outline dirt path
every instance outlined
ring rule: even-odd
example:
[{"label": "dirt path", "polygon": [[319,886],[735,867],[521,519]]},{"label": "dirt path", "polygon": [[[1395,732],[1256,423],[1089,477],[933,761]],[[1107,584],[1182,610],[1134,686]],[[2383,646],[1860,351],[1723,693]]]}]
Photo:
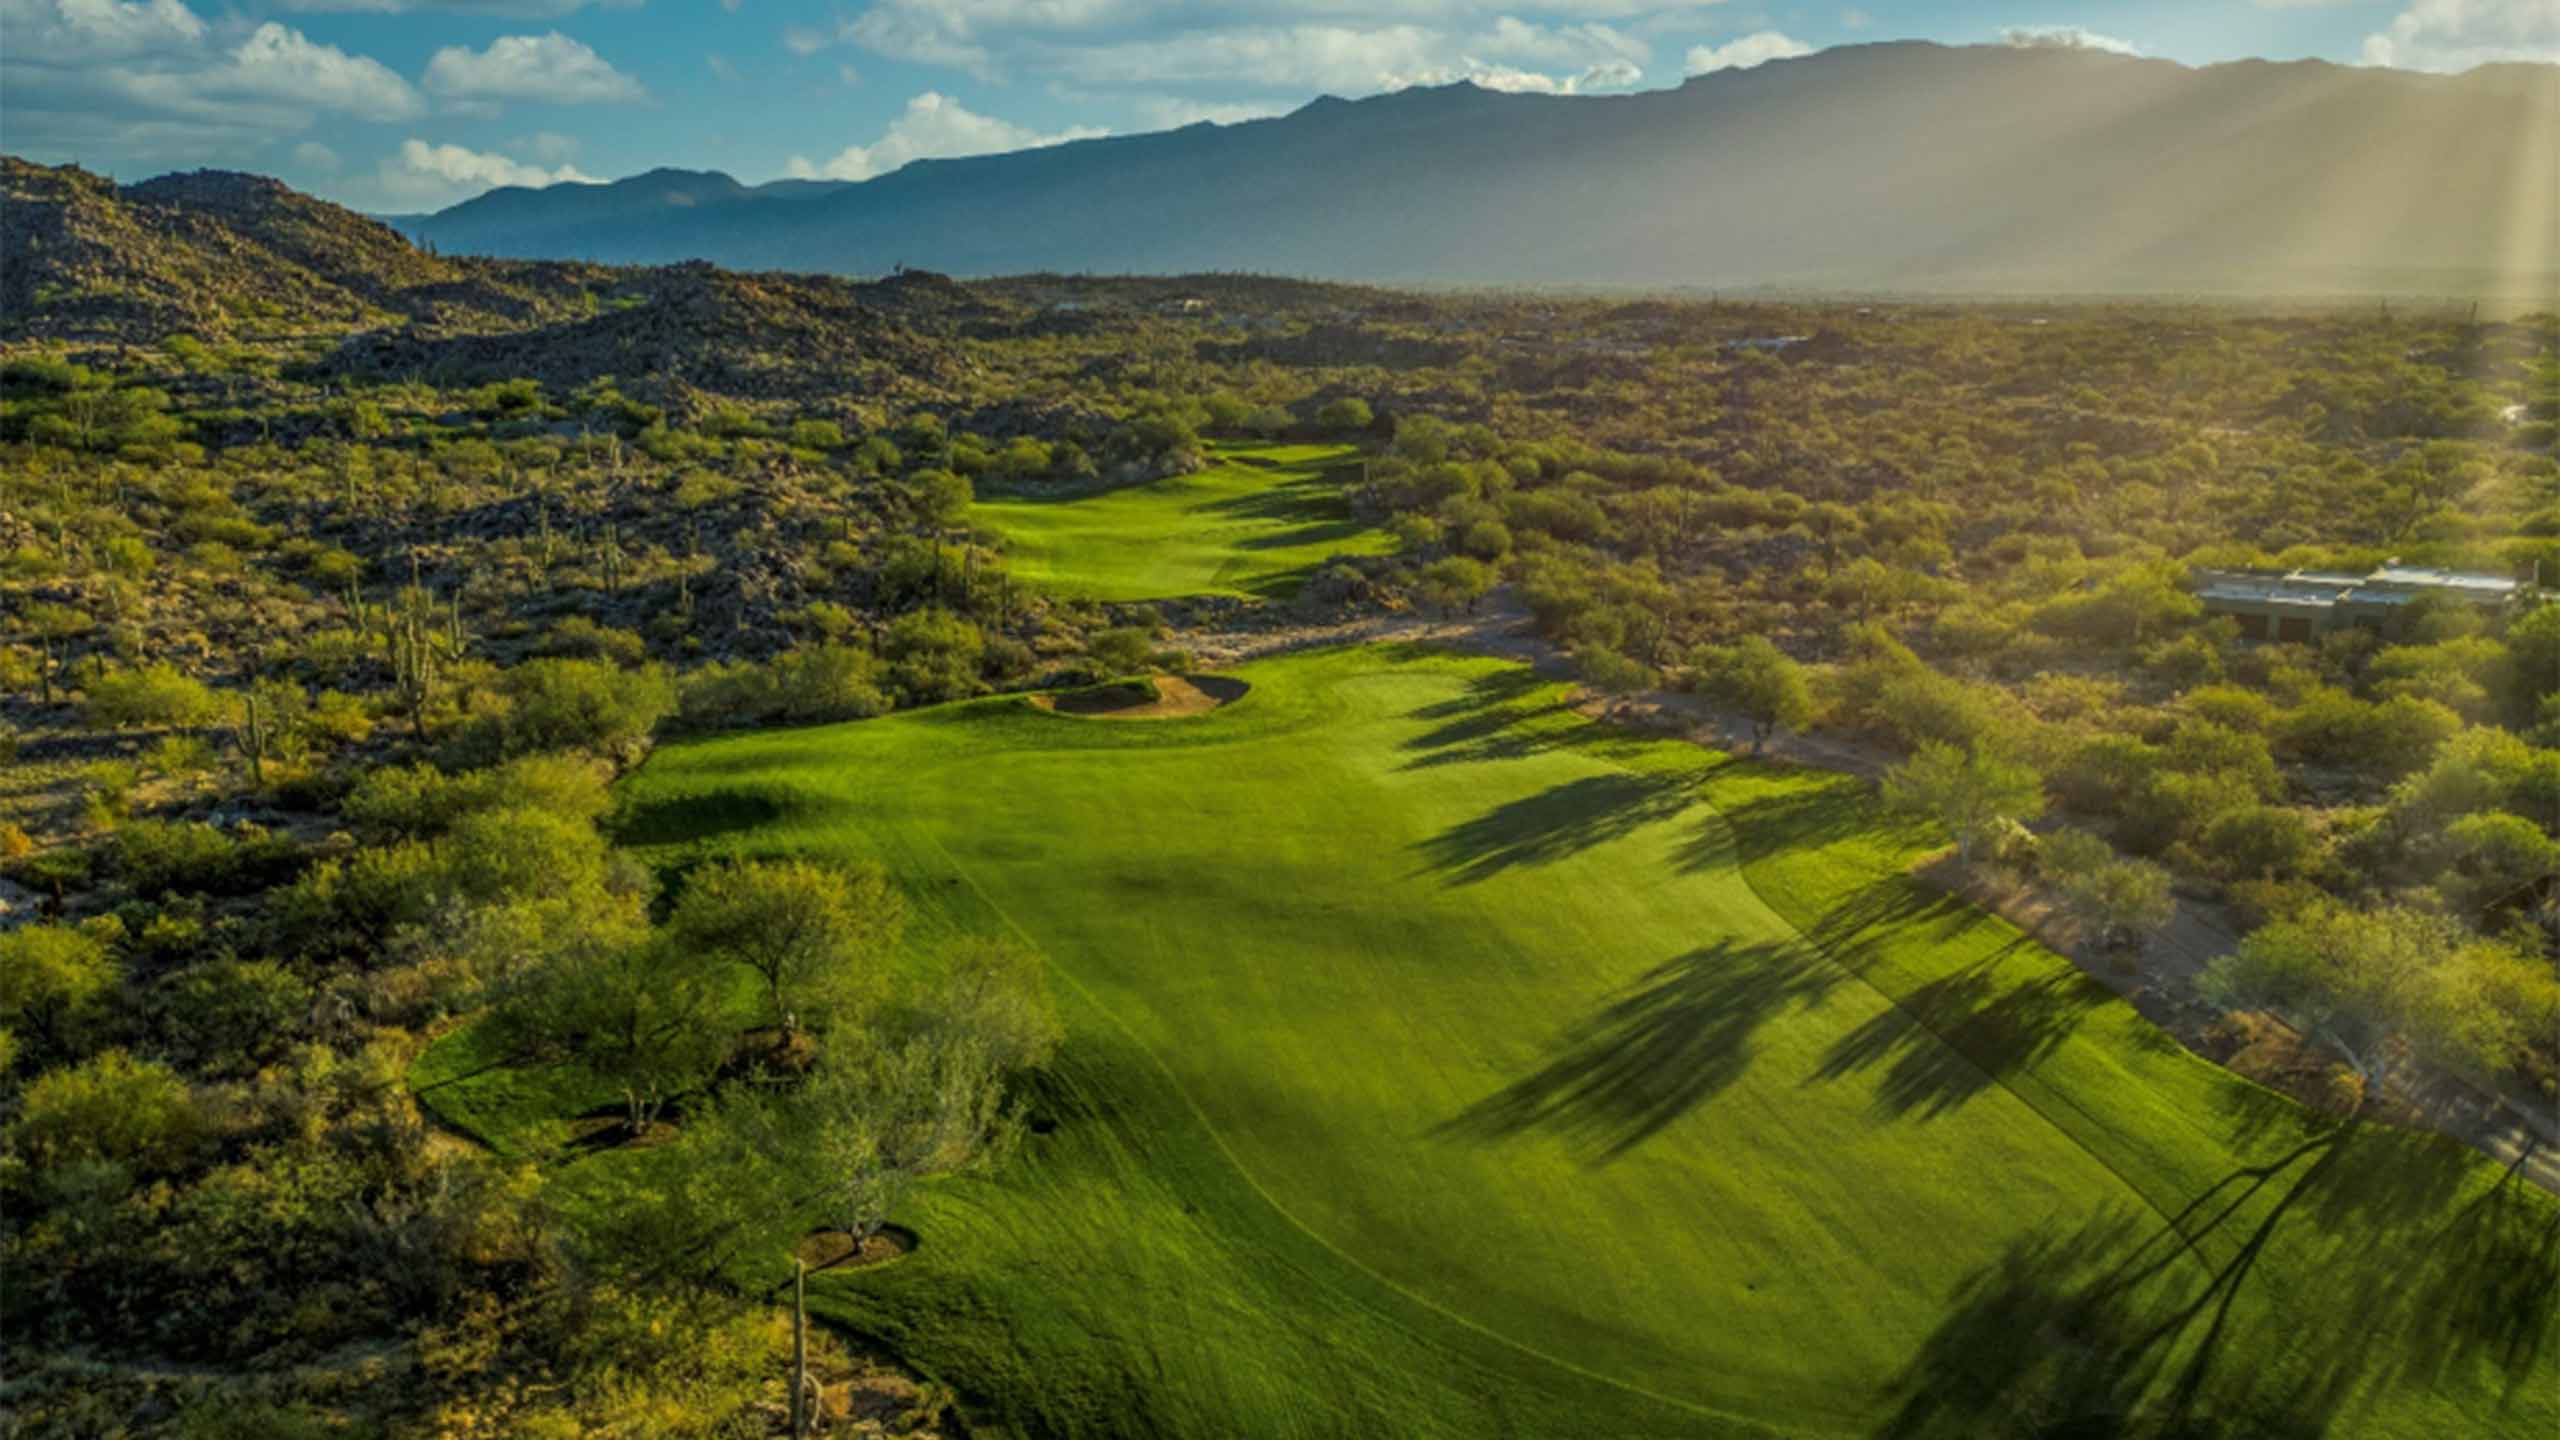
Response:
[{"label": "dirt path", "polygon": [[[2195,1054],[2221,1065],[2235,1048],[2219,1035],[2227,1015],[2198,994],[2198,978],[2212,961],[2238,945],[2241,925],[2226,907],[2192,894],[2177,895],[2174,918],[2129,955],[2088,944],[2051,892],[2029,880],[1954,876],[1938,865],[1927,876],[2017,925],[2128,1002]],[[1571,659],[1535,633],[1526,610],[1506,585],[1488,594],[1473,612],[1447,617],[1414,614],[1176,632],[1174,642],[1214,667],[1307,648],[1368,643],[1428,644],[1526,663],[1549,678],[1571,679]],[[2405,1065],[2385,1098],[2394,1122],[2446,1134],[2473,1146],[2547,1190],[2560,1194],[2560,1114],[2526,1114],[2510,1102],[2446,1075],[2409,1072]],[[1587,702],[1585,714],[1663,731],[1729,754],[1749,754],[1754,743],[1749,722],[1690,693],[1655,691]],[[1758,759],[1879,779],[1901,757],[1852,737],[1787,732],[1769,737]]]}]

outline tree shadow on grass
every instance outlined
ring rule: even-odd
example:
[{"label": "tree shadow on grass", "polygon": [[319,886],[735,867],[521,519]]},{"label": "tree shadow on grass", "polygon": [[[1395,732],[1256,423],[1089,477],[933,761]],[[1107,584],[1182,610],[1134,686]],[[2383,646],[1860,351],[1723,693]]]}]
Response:
[{"label": "tree shadow on grass", "polygon": [[[2437,1389],[2495,1375],[2511,1396],[2534,1376],[2551,1337],[2560,1290],[2560,1212],[2511,1172],[2457,1209],[2448,1204],[2475,1169],[2466,1157],[2382,1126],[2311,1117],[2296,1109],[2303,1136],[2275,1159],[2233,1170],[2162,1222],[2123,1212],[2024,1238],[1958,1287],[1943,1320],[1888,1388],[1883,1437],[2084,1436],[2169,1437],[2326,1435],[2353,1403],[2383,1387]],[[2253,1314],[2234,1305],[2279,1234],[2288,1237],[2287,1290],[2277,1294],[2261,1281]]]},{"label": "tree shadow on grass", "polygon": [[1548,864],[1624,836],[1652,822],[1675,816],[1694,802],[1685,777],[1611,772],[1579,778],[1504,804],[1419,843],[1427,871],[1443,874],[1451,884],[1475,884],[1516,867]]},{"label": "tree shadow on grass", "polygon": [[1833,1043],[1807,1083],[1835,1081],[1882,1067],[1875,1102],[1888,1116],[1930,1119],[1959,1107],[2031,1066],[2061,1044],[2106,995],[2074,972],[2042,970],[2012,980],[2000,974],[2000,955],[1923,984]]},{"label": "tree shadow on grass", "polygon": [[1317,475],[1267,485],[1198,506],[1196,512],[1229,520],[1281,521],[1301,526],[1352,521],[1349,502],[1338,485]]},{"label": "tree shadow on grass", "polygon": [[1475,1104],[1439,1128],[1439,1133],[1491,1144],[1536,1131],[1560,1135],[1596,1165],[1613,1160],[1686,1115],[1739,1079],[1751,1063],[1753,1034],[1794,1008],[1817,1004],[1839,980],[1834,972],[1792,946],[1721,943],[1666,961],[1566,1031],[1542,1067]]},{"label": "tree shadow on grass", "polygon": [[1789,852],[1820,848],[1858,837],[1896,838],[1901,822],[1884,811],[1872,786],[1853,777],[1841,776],[1815,784],[1770,791],[1720,808],[1734,830],[1739,854],[1746,864]]},{"label": "tree shadow on grass", "polygon": [[677,844],[758,829],[782,817],[784,807],[768,795],[740,789],[721,789],[656,800],[625,808],[612,817],[608,825],[619,844],[638,846]]},{"label": "tree shadow on grass", "polygon": [[1577,743],[1591,727],[1561,722],[1571,708],[1562,698],[1537,699],[1554,684],[1525,668],[1507,668],[1476,677],[1462,695],[1416,708],[1410,718],[1436,720],[1432,728],[1402,742],[1400,748],[1413,754],[1403,768],[1418,769],[1443,765],[1516,759]]}]

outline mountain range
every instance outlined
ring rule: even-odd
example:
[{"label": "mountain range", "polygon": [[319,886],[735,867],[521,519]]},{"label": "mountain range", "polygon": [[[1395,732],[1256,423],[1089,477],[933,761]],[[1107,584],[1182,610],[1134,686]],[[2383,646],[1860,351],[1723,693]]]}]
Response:
[{"label": "mountain range", "polygon": [[2548,293],[2560,264],[2560,65],[2500,64],[2449,77],[2306,61],[2200,67],[2094,51],[1896,43],[1852,47],[1693,78],[1677,88],[1608,97],[1499,93],[1464,82],[1349,101],[1323,97],[1288,115],[961,159],[921,160],[869,181],[744,184],[722,173],[660,170],[608,184],[499,189],[432,215],[388,217],[403,232],[441,252],[648,264],[700,258],[733,268],[876,274],[907,264],[951,273],[1248,271],[1362,281],[1887,289],[1959,292]]}]

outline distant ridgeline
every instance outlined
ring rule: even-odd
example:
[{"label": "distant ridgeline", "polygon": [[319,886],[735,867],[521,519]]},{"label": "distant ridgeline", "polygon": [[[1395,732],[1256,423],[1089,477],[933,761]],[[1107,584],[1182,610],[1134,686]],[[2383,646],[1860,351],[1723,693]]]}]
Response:
[{"label": "distant ridgeline", "polygon": [[1626,96],[1500,94],[1463,83],[1350,101],[1322,98],[1285,117],[1088,141],[1004,155],[918,162],[864,183],[789,181],[749,187],[723,174],[659,170],[611,184],[499,190],[441,212],[391,222],[445,252],[654,264],[703,256],[727,267],[877,274],[904,260],[955,273],[1244,271],[1354,280],[1681,286],[1777,285],[1940,292],[2549,295],[2560,280],[2560,66],[2503,63],[2456,76],[2259,60],[2201,68],[2097,52],[1913,43],[1847,47]]}]

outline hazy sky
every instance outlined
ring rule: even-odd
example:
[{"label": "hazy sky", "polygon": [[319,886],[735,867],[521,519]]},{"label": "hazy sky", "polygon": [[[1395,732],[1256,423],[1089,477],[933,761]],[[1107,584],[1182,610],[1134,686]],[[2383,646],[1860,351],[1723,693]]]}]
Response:
[{"label": "hazy sky", "polygon": [[0,150],[48,162],[74,160],[125,180],[196,165],[257,170],[375,212],[442,207],[497,184],[614,177],[661,165],[722,169],[751,182],[792,175],[864,178],[914,159],[1280,113],[1324,92],[1348,96],[1467,77],[1492,87],[1599,93],[1677,85],[1688,75],[1875,39],[2098,45],[2195,64],[2258,56],[2454,71],[2497,59],[2560,60],[2560,0],[2001,0],[1980,4],[1869,0],[1852,7],[1727,0],[1324,0],[1296,5],[1250,0],[36,0],[0,0]]}]

